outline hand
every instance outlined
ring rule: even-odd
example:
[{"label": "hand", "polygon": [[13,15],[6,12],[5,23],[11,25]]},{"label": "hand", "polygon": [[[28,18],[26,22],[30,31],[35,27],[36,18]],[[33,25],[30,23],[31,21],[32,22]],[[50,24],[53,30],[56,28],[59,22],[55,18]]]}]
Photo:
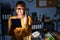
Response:
[{"label": "hand", "polygon": [[17,28],[13,30],[15,31],[14,32],[16,36],[20,36],[22,33],[22,28]]}]

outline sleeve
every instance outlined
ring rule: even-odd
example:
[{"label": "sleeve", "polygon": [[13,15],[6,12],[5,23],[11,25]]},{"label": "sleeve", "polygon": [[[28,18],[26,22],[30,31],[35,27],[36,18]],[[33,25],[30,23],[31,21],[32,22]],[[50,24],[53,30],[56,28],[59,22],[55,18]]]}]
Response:
[{"label": "sleeve", "polygon": [[9,36],[13,36],[13,33],[15,32],[12,32],[11,27],[11,18],[9,18],[8,21],[8,34]]},{"label": "sleeve", "polygon": [[11,28],[11,18],[9,18],[8,21],[8,33]]},{"label": "sleeve", "polygon": [[11,23],[12,25],[11,21],[12,17],[11,16],[8,20],[8,34],[9,36],[13,36],[14,34],[14,33],[11,29]]},{"label": "sleeve", "polygon": [[29,22],[28,20],[30,26],[31,24],[32,26],[33,21],[32,23],[32,17],[29,17]]},{"label": "sleeve", "polygon": [[27,29],[32,29],[32,18],[30,17],[29,16],[28,21]]},{"label": "sleeve", "polygon": [[32,32],[32,18],[30,17],[28,17],[28,25],[26,27],[25,32],[27,36],[31,34]]}]

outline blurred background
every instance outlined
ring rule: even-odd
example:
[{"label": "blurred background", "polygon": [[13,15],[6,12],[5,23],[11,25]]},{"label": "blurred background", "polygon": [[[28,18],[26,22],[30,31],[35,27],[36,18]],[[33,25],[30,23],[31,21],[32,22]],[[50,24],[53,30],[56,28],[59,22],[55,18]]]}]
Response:
[{"label": "blurred background", "polygon": [[[27,13],[27,15],[31,16],[33,20],[33,25],[32,25],[32,33],[36,31],[42,32],[40,30],[42,30],[45,31],[43,29],[47,29],[48,30],[47,32],[49,32],[50,34],[53,34],[52,36],[54,36],[57,39],[60,40],[59,36],[60,37],[60,0],[22,0],[23,1],[26,3],[26,13]],[[8,36],[8,27],[7,27],[8,26],[7,23],[10,16],[12,16],[15,15],[15,11],[14,10],[16,2],[19,1],[19,0],[0,0],[0,40],[8,40],[9,39],[10,40],[12,38]],[[39,40],[39,39],[36,39],[36,40]],[[31,37],[34,38],[34,37]],[[21,1],[21,0],[20,0]],[[45,33],[44,33],[45,34]],[[57,36],[58,35],[58,36]],[[33,39],[32,40],[33,40]]]}]

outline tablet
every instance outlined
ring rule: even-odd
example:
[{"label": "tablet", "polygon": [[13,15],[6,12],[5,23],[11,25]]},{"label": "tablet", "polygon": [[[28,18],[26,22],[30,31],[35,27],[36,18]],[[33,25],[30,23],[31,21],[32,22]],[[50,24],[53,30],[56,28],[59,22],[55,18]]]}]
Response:
[{"label": "tablet", "polygon": [[17,27],[22,27],[21,24],[21,19],[11,19],[11,24],[12,22],[11,29],[15,29]]}]

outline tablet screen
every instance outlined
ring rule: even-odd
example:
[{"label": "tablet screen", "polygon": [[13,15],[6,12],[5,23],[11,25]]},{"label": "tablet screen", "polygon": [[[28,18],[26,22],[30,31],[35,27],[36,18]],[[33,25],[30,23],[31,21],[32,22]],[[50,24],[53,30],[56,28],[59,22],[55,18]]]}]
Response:
[{"label": "tablet screen", "polygon": [[21,19],[11,19],[11,24],[12,22],[11,28],[13,29],[17,27],[22,27],[21,24]]}]

